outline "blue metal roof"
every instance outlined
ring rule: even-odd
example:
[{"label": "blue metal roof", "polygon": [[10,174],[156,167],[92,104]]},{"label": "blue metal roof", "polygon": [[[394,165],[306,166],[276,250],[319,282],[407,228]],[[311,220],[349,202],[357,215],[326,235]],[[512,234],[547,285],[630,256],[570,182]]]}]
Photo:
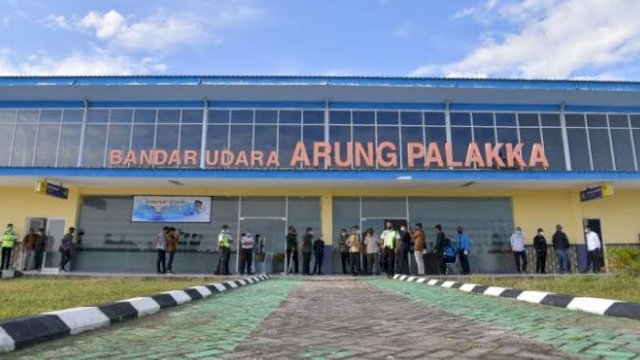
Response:
[{"label": "blue metal roof", "polygon": [[218,75],[148,75],[146,76],[8,76],[0,77],[0,86],[125,86],[148,85],[281,85],[332,86],[367,86],[390,87],[455,88],[504,89],[559,90],[606,91],[623,91],[640,92],[640,82],[622,81],[562,80],[491,79],[457,78],[386,77],[348,76],[240,76]]}]

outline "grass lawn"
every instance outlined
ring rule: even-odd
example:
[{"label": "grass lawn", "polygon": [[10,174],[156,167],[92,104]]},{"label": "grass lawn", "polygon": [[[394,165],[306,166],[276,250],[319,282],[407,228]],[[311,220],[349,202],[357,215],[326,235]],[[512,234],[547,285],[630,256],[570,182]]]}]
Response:
[{"label": "grass lawn", "polygon": [[6,319],[30,315],[48,311],[58,310],[73,307],[95,305],[136,297],[154,295],[159,292],[179,289],[214,282],[214,278],[200,279],[154,278],[70,278],[48,277],[25,277],[16,279],[0,281],[0,319]]},{"label": "grass lawn", "polygon": [[618,275],[604,275],[600,276],[568,276],[548,277],[530,278],[508,277],[473,276],[465,278],[465,282],[474,283],[480,285],[485,285],[516,288],[523,290],[535,290],[551,292],[562,294],[581,296],[596,297],[612,299],[635,302],[640,302],[640,277],[634,277]]}]

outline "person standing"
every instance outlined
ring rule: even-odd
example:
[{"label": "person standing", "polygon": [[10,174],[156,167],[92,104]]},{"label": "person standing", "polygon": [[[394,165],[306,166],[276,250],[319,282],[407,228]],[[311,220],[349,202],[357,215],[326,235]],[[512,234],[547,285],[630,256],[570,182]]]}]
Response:
[{"label": "person standing", "polygon": [[322,264],[323,260],[324,250],[325,242],[324,244],[323,234],[319,234],[318,238],[314,241],[313,246],[315,260],[314,258],[314,273],[318,275],[322,275]]},{"label": "person standing", "polygon": [[299,270],[298,249],[297,232],[295,226],[291,225],[288,228],[288,232],[286,236],[286,242],[287,246],[286,250],[287,262],[287,266],[286,273],[290,273],[292,266],[292,259],[293,261],[293,273],[298,274]]},{"label": "person standing", "polygon": [[523,233],[521,227],[517,226],[514,233],[510,236],[510,243],[514,256],[516,268],[516,271],[520,274],[527,271],[527,258],[524,244],[525,242],[525,238]]},{"label": "person standing", "polygon": [[397,266],[397,273],[405,275],[409,275],[409,269],[408,256],[410,252],[411,237],[407,229],[406,225],[401,225],[400,232],[400,239],[397,244],[395,251]]},{"label": "person standing", "polygon": [[467,275],[470,274],[470,265],[468,260],[468,256],[470,252],[470,241],[467,235],[463,230],[464,229],[460,226],[457,227],[458,245],[458,256],[459,256],[463,274]]},{"label": "person standing", "polygon": [[179,242],[179,232],[175,228],[171,227],[167,235],[167,243],[166,250],[169,255],[166,268],[166,272],[172,274],[174,273],[172,269],[172,265],[174,258]]},{"label": "person standing", "polygon": [[48,241],[48,237],[45,233],[45,231],[42,227],[39,231],[38,236],[35,247],[34,266],[35,270],[41,270],[43,265],[43,259],[44,255]]},{"label": "person standing", "polygon": [[229,229],[228,225],[222,225],[222,229],[218,236],[218,241],[217,248],[220,253],[220,257],[218,263],[217,269],[215,273],[217,275],[229,275],[229,262],[231,250],[232,238]]},{"label": "person standing", "polygon": [[592,230],[590,226],[587,225],[585,228],[586,239],[587,245],[587,263],[586,272],[588,272],[592,266],[592,271],[595,273],[599,273],[601,268],[600,261],[601,256],[600,252],[602,247],[600,238],[597,233]]},{"label": "person standing", "polygon": [[162,274],[166,273],[166,257],[167,239],[168,233],[170,229],[169,227],[165,226],[162,231],[156,235],[156,247],[157,255],[156,266],[158,274]]},{"label": "person standing", "polygon": [[242,234],[241,241],[241,253],[240,274],[244,275],[246,269],[247,275],[252,275],[252,268],[253,256],[255,241],[249,229],[246,229],[244,234]]},{"label": "person standing", "polygon": [[310,265],[312,252],[313,248],[313,231],[311,227],[307,227],[303,239],[301,248],[303,265],[302,263],[302,275],[311,275]]},{"label": "person standing", "polygon": [[541,274],[546,274],[546,265],[547,249],[548,247],[546,239],[544,236],[544,232],[542,228],[539,228],[533,242],[536,254],[536,273]]},{"label": "person standing", "polygon": [[33,228],[30,228],[27,235],[23,239],[23,257],[22,270],[31,270],[34,266],[34,262],[35,248],[38,237]]},{"label": "person standing", "polygon": [[62,239],[61,244],[59,250],[61,254],[61,259],[60,263],[59,270],[63,272],[67,272],[65,266],[70,262],[72,255],[73,242],[73,238],[75,231],[75,227],[70,227],[67,234],[66,233]]},{"label": "person standing", "polygon": [[0,270],[10,269],[11,256],[14,245],[17,240],[17,235],[13,229],[13,224],[8,224],[2,238],[2,244],[1,257]]},{"label": "person standing", "polygon": [[417,223],[414,230],[411,235],[413,243],[414,255],[417,266],[418,275],[425,275],[424,251],[426,247],[425,240],[425,236],[422,225],[421,223]]},{"label": "person standing", "polygon": [[351,230],[351,233],[347,241],[347,246],[349,247],[351,270],[353,276],[357,276],[359,273],[359,269],[361,246],[361,241],[359,232],[357,227],[353,226]]},{"label": "person standing", "polygon": [[343,228],[340,233],[338,240],[338,244],[340,255],[342,267],[343,274],[347,275],[348,271],[347,268],[349,260],[349,253],[347,245],[347,241],[348,237],[347,230]]},{"label": "person standing", "polygon": [[368,266],[365,272],[370,275],[374,274],[379,276],[380,272],[380,267],[379,265],[380,261],[379,257],[380,249],[380,239],[375,233],[374,228],[369,228],[365,233],[364,244],[366,248],[367,264]]},{"label": "person standing", "polygon": [[557,264],[557,268],[558,272],[562,274],[571,272],[570,269],[569,251],[570,245],[569,240],[566,234],[561,230],[563,230],[561,225],[556,225],[556,231],[552,238],[552,245],[556,256]]},{"label": "person standing", "polygon": [[400,236],[398,232],[394,230],[391,222],[386,222],[386,229],[382,232],[381,236],[381,240],[383,243],[383,262],[386,273],[389,279],[394,276],[395,272],[394,265],[395,267],[395,251],[396,243],[400,240]]},{"label": "person standing", "polygon": [[445,275],[446,273],[446,267],[444,254],[446,242],[446,238],[445,234],[442,230],[441,224],[436,224],[434,227],[435,238],[436,237],[434,246],[433,251],[436,255],[438,260],[439,270],[440,274]]}]

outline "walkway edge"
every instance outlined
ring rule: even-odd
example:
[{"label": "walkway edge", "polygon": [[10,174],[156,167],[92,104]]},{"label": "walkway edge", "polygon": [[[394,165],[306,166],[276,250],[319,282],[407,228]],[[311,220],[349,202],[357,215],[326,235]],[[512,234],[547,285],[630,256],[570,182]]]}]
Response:
[{"label": "walkway edge", "polygon": [[593,314],[626,318],[640,320],[640,303],[634,303],[615,300],[589,297],[581,297],[538,291],[486,286],[476,284],[439,280],[441,279],[403,275],[395,275],[393,279],[402,281],[411,282],[460,290],[469,293],[479,294],[507,298],[537,304],[559,307],[571,310],[577,310]]},{"label": "walkway edge", "polygon": [[163,309],[184,304],[196,300],[202,299],[225,291],[268,280],[269,276],[264,274],[255,276],[198,286],[180,290],[168,291],[148,297],[139,297],[96,306],[79,307],[44,313],[27,317],[7,320],[0,322],[0,353],[5,353],[34,344],[107,326],[116,323],[157,313]]}]

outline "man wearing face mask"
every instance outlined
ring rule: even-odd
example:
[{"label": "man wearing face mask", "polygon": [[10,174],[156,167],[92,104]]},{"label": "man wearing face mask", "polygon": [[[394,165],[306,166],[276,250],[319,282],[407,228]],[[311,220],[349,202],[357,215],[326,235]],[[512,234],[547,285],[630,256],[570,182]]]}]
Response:
[{"label": "man wearing face mask", "polygon": [[381,240],[383,245],[383,265],[389,278],[393,278],[395,270],[394,268],[395,256],[395,248],[397,243],[400,239],[400,234],[393,229],[391,222],[386,222],[386,229],[382,232],[381,236]]},{"label": "man wearing face mask", "polygon": [[347,241],[348,237],[347,230],[343,228],[340,233],[338,240],[338,245],[341,259],[342,267],[343,274],[347,275],[347,268],[349,260],[349,254],[347,245]]},{"label": "man wearing face mask", "polygon": [[460,226],[457,227],[458,247],[458,256],[459,256],[463,274],[468,275],[470,272],[470,267],[468,257],[470,250],[470,241],[467,235],[463,230],[464,229]]},{"label": "man wearing face mask", "polygon": [[586,226],[585,229],[586,238],[587,246],[587,264],[586,271],[587,273],[592,266],[593,273],[599,273],[601,265],[600,264],[600,259],[601,241],[597,233],[591,230],[590,226]]},{"label": "man wearing face mask", "polygon": [[254,238],[249,229],[246,229],[244,234],[242,234],[241,240],[241,251],[240,274],[244,274],[246,269],[247,275],[252,275],[252,270],[253,254],[254,250],[255,242]]},{"label": "man wearing face mask", "polygon": [[215,273],[217,275],[229,275],[229,262],[232,240],[228,225],[223,225],[222,229],[218,236],[218,242],[217,247],[221,254],[218,263],[217,269]]},{"label": "man wearing face mask", "polygon": [[546,269],[547,243],[546,239],[544,236],[543,228],[539,228],[533,242],[536,253],[536,273],[541,274],[546,274]]},{"label": "man wearing face mask", "polygon": [[525,238],[523,233],[521,227],[517,226],[514,233],[510,236],[510,242],[515,261],[516,271],[520,274],[527,271],[527,258],[524,245],[525,241]]},{"label": "man wearing face mask", "polygon": [[303,267],[302,271],[303,275],[311,275],[310,268],[310,264],[313,245],[313,232],[311,227],[308,227],[303,238],[301,249],[303,260]]},{"label": "man wearing face mask", "polygon": [[407,225],[402,225],[399,232],[400,240],[396,245],[395,253],[397,262],[397,268],[396,272],[399,274],[409,275],[409,270],[408,255],[410,251],[411,238],[406,226]]}]

